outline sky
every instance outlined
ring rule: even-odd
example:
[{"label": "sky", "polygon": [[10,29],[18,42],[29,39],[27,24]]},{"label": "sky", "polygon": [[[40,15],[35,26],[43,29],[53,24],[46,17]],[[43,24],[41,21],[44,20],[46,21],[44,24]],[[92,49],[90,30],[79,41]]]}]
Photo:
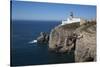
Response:
[{"label": "sky", "polygon": [[36,2],[32,2],[18,1],[12,1],[11,5],[12,11],[11,10],[12,14],[11,12],[12,16],[12,20],[44,20],[53,21],[57,21],[66,20],[67,18],[68,16],[69,18],[70,12],[73,12],[75,17],[80,17],[85,19],[89,19],[87,20],[91,19],[96,18],[96,6],[84,5],[80,5],[68,4],[64,4],[50,3]]}]

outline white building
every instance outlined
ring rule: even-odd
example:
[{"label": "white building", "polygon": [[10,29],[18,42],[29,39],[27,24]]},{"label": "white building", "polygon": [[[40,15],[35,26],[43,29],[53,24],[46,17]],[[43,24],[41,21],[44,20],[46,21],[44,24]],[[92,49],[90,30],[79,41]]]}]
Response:
[{"label": "white building", "polygon": [[62,24],[60,25],[63,25],[71,23],[80,22],[81,20],[81,18],[74,17],[72,11],[69,18],[67,18],[67,20],[62,21]]}]

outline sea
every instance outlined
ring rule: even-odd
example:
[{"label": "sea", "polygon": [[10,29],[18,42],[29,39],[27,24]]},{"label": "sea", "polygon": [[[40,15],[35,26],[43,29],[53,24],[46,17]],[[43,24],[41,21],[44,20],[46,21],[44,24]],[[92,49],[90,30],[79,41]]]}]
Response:
[{"label": "sea", "polygon": [[34,65],[52,64],[65,63],[70,63],[74,62],[74,57],[72,55],[65,53],[66,54],[61,54],[53,52],[51,52],[48,48],[48,44],[44,44],[30,43],[30,41],[36,40],[36,39],[40,34],[40,32],[45,32],[50,33],[50,31],[58,25],[61,24],[61,21],[30,21],[26,20],[28,21],[22,20],[12,20],[11,23],[11,48],[10,47],[11,51],[10,49],[11,52],[10,57],[11,61],[10,65],[13,66],[19,66]]}]

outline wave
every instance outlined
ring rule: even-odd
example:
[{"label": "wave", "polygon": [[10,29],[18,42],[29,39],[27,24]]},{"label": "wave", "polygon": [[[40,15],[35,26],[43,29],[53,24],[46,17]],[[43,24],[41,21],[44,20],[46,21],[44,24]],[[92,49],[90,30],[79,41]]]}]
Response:
[{"label": "wave", "polygon": [[30,44],[37,43],[37,40],[33,40],[29,42]]}]

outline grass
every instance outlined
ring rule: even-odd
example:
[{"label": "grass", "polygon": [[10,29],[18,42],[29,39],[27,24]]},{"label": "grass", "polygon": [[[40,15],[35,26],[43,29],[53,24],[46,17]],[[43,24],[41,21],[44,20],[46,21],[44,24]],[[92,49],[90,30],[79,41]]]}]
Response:
[{"label": "grass", "polygon": [[80,23],[78,22],[74,23],[68,24],[62,26],[63,29],[75,29],[79,27],[80,27]]},{"label": "grass", "polygon": [[93,32],[89,30],[88,29],[88,28],[92,29],[94,26],[95,24],[96,26],[96,22],[94,21],[90,21],[92,22],[88,22],[82,25],[81,27],[81,31],[85,31],[85,32],[93,34]]}]

